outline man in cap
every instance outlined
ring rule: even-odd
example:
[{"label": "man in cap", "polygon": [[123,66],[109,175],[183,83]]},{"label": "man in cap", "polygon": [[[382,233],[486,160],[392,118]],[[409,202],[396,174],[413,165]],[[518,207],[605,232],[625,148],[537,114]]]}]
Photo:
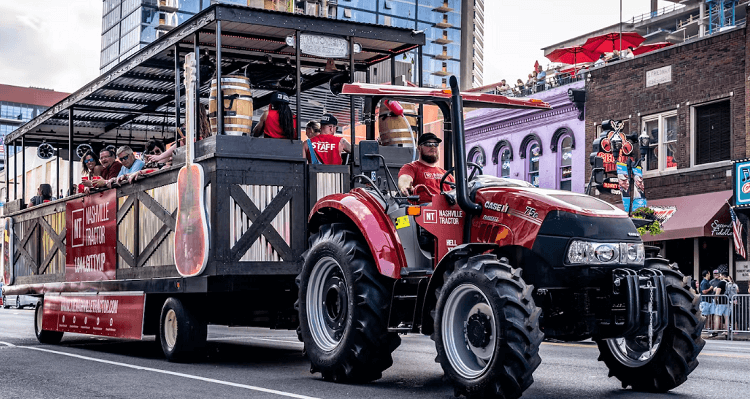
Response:
[{"label": "man in cap", "polygon": [[[419,137],[418,144],[419,160],[406,164],[400,169],[398,177],[398,187],[400,192],[404,195],[410,195],[414,194],[414,187],[418,185],[424,185],[434,193],[451,190],[446,183],[441,190],[440,181],[446,171],[442,168],[438,166],[439,156],[439,144],[443,141],[432,133],[426,133]],[[446,178],[446,182],[454,182],[454,176],[450,175]],[[421,198],[421,202],[429,202],[428,198]]]},{"label": "man in cap", "polygon": [[320,133],[307,141],[304,150],[305,156],[309,162],[315,164],[338,165],[342,165],[341,151],[351,153],[351,145],[345,138],[335,136],[336,129],[338,121],[332,114],[324,114],[320,121]]}]

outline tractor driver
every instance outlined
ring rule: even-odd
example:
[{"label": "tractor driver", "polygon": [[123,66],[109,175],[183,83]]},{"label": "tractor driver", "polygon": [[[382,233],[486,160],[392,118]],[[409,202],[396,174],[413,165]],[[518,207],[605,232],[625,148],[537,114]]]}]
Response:
[{"label": "tractor driver", "polygon": [[[398,176],[398,187],[400,192],[404,195],[410,195],[414,194],[414,186],[421,184],[429,188],[434,193],[451,190],[448,185],[444,184],[443,190],[440,189],[440,180],[446,171],[442,168],[438,166],[439,156],[439,144],[443,141],[432,133],[426,133],[419,138],[418,142],[419,160],[404,165],[400,170]],[[450,175],[446,178],[446,182],[454,182],[454,176]],[[423,202],[428,202],[431,200],[423,201],[419,199]]]}]

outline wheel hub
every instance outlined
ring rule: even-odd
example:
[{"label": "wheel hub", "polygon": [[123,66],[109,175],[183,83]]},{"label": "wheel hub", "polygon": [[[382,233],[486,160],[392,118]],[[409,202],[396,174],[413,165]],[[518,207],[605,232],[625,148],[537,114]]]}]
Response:
[{"label": "wheel hub", "polygon": [[333,351],[339,344],[346,330],[349,303],[347,286],[339,263],[331,257],[323,257],[316,263],[310,276],[306,297],[307,301],[306,307],[311,335],[317,346],[327,352]]},{"label": "wheel hub", "polygon": [[345,284],[339,276],[335,275],[329,278],[328,285],[323,303],[325,310],[325,319],[326,325],[334,331],[334,338],[339,338],[345,322],[347,313],[347,296]]},{"label": "wheel hub", "polygon": [[492,329],[491,322],[488,316],[479,311],[469,317],[466,328],[466,338],[472,346],[479,348],[483,348],[490,342],[490,338],[492,334]]}]

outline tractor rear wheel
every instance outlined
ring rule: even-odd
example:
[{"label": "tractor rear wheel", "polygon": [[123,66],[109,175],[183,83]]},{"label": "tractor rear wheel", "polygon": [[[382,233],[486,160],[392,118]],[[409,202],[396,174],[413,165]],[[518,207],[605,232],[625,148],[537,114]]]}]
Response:
[{"label": "tractor rear wheel", "polygon": [[543,339],[539,326],[540,308],[536,307],[532,297],[533,286],[527,285],[521,277],[521,269],[513,269],[505,259],[498,260],[496,256],[484,254],[471,257],[446,272],[444,284],[439,290],[435,319],[434,336],[438,355],[437,359],[448,377],[454,382],[456,395],[462,394],[468,397],[499,398],[511,399],[518,398],[533,382],[532,373],[540,364],[539,348]]},{"label": "tractor rear wheel", "polygon": [[392,288],[392,281],[381,275],[375,265],[369,250],[360,233],[342,222],[322,226],[317,234],[310,238],[310,249],[306,255],[302,271],[296,280],[299,287],[299,297],[297,305],[300,321],[300,333],[306,353],[312,364],[311,372],[320,371],[324,379],[340,382],[366,382],[379,379],[383,371],[392,365],[392,353],[401,342],[397,334],[388,332],[387,327]]},{"label": "tractor rear wheel", "polygon": [[691,293],[687,280],[680,272],[669,267],[666,261],[656,258],[646,260],[646,267],[660,270],[665,275],[668,300],[668,312],[669,324],[659,336],[653,338],[654,344],[650,352],[647,338],[641,337],[617,338],[596,341],[600,352],[599,360],[604,362],[609,369],[609,377],[613,376],[620,380],[624,389],[631,385],[635,391],[654,392],[666,392],[680,385],[687,380],[687,376],[698,366],[697,357],[705,344],[701,334],[705,321],[699,310],[700,297]]}]

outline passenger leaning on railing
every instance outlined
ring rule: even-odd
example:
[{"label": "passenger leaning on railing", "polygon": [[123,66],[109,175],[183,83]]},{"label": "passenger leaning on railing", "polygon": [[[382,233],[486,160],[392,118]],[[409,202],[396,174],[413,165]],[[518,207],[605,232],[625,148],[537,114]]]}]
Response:
[{"label": "passenger leaning on railing", "polygon": [[52,187],[48,184],[44,183],[39,186],[37,191],[37,195],[31,198],[28,206],[30,207],[34,206],[39,205],[45,202],[48,202],[55,199],[52,195]]}]

